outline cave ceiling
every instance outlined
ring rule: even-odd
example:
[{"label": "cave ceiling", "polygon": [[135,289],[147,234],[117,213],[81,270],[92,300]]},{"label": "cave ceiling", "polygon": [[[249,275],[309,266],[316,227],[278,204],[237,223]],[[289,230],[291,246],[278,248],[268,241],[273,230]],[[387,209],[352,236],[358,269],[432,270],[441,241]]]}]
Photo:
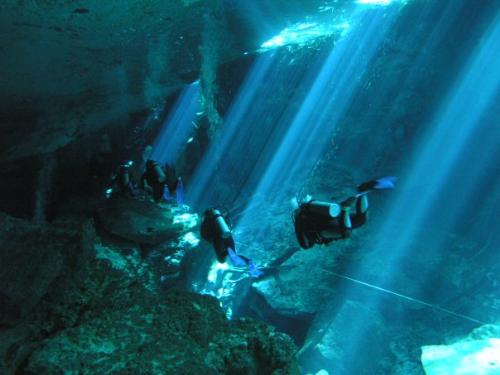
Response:
[{"label": "cave ceiling", "polygon": [[149,111],[165,102],[166,98],[185,84],[200,77],[204,54],[214,53],[209,58],[219,65],[236,59],[248,51],[255,51],[263,41],[287,26],[317,12],[340,12],[349,1],[334,1],[332,6],[325,7],[326,1],[268,0],[249,1],[243,0],[80,0],[4,0],[0,4],[0,122],[3,135],[0,141],[0,162],[53,152],[89,134],[109,129],[130,120],[130,114]]}]

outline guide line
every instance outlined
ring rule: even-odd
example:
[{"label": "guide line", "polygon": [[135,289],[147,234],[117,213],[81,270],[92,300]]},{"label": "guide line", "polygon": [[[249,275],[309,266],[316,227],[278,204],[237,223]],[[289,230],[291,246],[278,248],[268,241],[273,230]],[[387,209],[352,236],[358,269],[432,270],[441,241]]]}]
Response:
[{"label": "guide line", "polygon": [[357,279],[330,271],[324,270],[327,272],[336,276],[373,289],[416,303],[455,316],[472,322],[482,324],[480,325],[485,325],[489,323],[487,323],[469,316],[459,313],[450,310],[415,298],[399,293],[377,286]]}]

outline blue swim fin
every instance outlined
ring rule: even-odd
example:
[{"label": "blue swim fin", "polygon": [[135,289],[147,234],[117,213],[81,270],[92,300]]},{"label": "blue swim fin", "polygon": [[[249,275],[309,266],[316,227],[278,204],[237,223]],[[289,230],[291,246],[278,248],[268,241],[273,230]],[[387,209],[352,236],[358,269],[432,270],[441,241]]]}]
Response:
[{"label": "blue swim fin", "polygon": [[228,253],[229,259],[232,265],[236,267],[248,267],[248,271],[252,278],[257,278],[263,275],[263,272],[256,266],[252,260],[246,257],[237,255],[234,249],[230,248],[228,248]]},{"label": "blue swim fin", "polygon": [[393,189],[398,178],[394,176],[385,176],[387,177],[382,177],[374,180],[368,181],[363,183],[357,187],[359,193],[360,192],[367,192],[371,190],[378,190]]},{"label": "blue swim fin", "polygon": [[263,271],[259,270],[255,264],[250,260],[248,265],[249,269],[249,273],[252,277],[257,278],[263,275],[264,273]]},{"label": "blue swim fin", "polygon": [[170,194],[170,192],[167,186],[165,184],[163,194],[163,199],[167,201],[171,200],[172,198]]},{"label": "blue swim fin", "polygon": [[247,261],[243,258],[236,254],[235,250],[231,248],[228,248],[228,253],[229,259],[232,265],[236,267],[243,267],[247,266]]},{"label": "blue swim fin", "polygon": [[183,205],[184,203],[184,191],[182,179],[179,178],[177,185],[176,192],[176,200],[178,205]]}]

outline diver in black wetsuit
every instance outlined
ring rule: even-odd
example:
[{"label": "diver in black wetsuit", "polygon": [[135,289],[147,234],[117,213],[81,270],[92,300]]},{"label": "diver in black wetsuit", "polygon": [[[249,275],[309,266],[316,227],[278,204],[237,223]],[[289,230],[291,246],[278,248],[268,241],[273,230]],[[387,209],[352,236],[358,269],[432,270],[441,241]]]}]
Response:
[{"label": "diver in black wetsuit", "polygon": [[136,184],[131,173],[131,169],[133,165],[133,161],[128,161],[123,163],[119,166],[118,171],[114,177],[113,181],[118,188],[118,192],[123,196],[135,197],[138,193]]},{"label": "diver in black wetsuit", "polygon": [[230,248],[234,250],[235,246],[234,240],[232,236],[230,225],[225,217],[218,209],[210,208],[205,211],[201,225],[201,234],[202,238],[211,243],[215,251],[216,256],[219,262],[225,262],[226,258],[228,255],[228,249]]},{"label": "diver in black wetsuit", "polygon": [[219,209],[211,208],[205,211],[201,225],[201,234],[202,238],[211,243],[214,249],[218,262],[223,263],[228,258],[233,266],[246,268],[251,277],[258,278],[264,273],[254,264],[252,260],[242,255],[237,254],[234,239],[233,240],[231,225],[228,219],[227,215],[223,215]]},{"label": "diver in black wetsuit", "polygon": [[[366,182],[358,186],[358,194],[345,200],[340,204],[307,199],[300,204],[295,210],[293,216],[295,232],[300,246],[304,249],[308,249],[312,247],[316,244],[328,244],[335,240],[340,240],[350,237],[353,228],[361,227],[367,221],[368,201],[368,194],[372,189],[379,190],[393,188],[396,181],[396,177],[386,177]],[[351,207],[355,202],[355,213],[351,212]]]},{"label": "diver in black wetsuit", "polygon": [[146,163],[146,169],[141,178],[141,186],[147,190],[147,188],[151,189],[155,202],[160,202],[164,194],[165,185],[171,194],[175,193],[178,185],[179,180],[176,176],[175,168],[166,164],[162,167],[160,164],[153,160],[149,159]]},{"label": "diver in black wetsuit", "polygon": [[[359,197],[352,199],[351,198],[339,204],[313,200],[307,200],[301,203],[294,213],[294,225],[297,238],[300,245],[303,249],[308,249],[312,247],[316,244],[327,244],[335,240],[345,239],[349,237],[353,228],[359,227],[365,223],[368,206],[368,200],[365,193]],[[356,212],[351,214],[351,205],[356,199]]]}]

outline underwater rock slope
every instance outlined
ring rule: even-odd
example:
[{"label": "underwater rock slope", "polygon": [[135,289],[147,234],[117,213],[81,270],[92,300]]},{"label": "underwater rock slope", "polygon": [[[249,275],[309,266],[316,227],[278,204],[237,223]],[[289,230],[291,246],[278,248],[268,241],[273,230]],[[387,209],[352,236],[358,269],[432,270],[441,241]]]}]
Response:
[{"label": "underwater rock slope", "polygon": [[216,300],[209,297],[179,291],[160,294],[157,289],[152,271],[134,248],[125,254],[112,246],[101,244],[90,221],[79,231],[44,225],[36,225],[1,214],[0,253],[0,295],[2,308],[0,318],[0,374],[100,373],[144,373],[153,374],[176,373],[193,373],[203,370],[209,373],[298,374],[295,358],[296,349],[290,338],[265,325],[248,320],[227,321]]}]

